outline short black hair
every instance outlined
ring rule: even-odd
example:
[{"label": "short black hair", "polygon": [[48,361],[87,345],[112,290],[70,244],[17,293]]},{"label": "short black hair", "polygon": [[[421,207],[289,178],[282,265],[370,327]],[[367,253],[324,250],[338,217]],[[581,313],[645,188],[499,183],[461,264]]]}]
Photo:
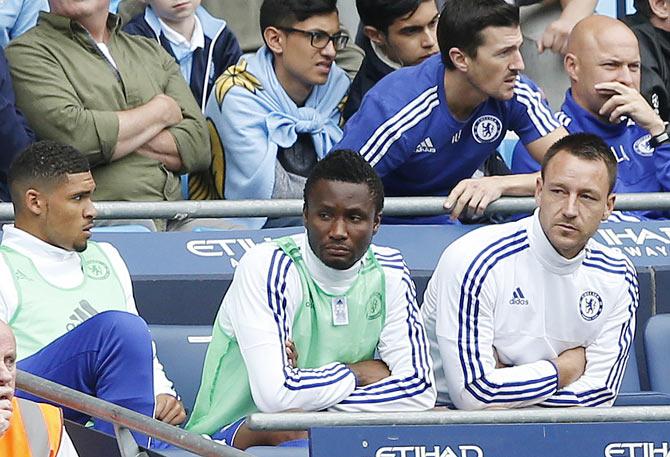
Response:
[{"label": "short black hair", "polygon": [[617,169],[618,167],[616,159],[609,147],[600,136],[589,133],[576,133],[564,137],[553,144],[547,151],[543,159],[541,171],[541,175],[544,180],[545,169],[553,158],[560,152],[564,151],[576,157],[590,161],[602,161],[605,165],[607,169],[609,184],[609,188],[608,193],[612,193],[617,179]]},{"label": "short black hair", "polygon": [[363,183],[367,185],[371,196],[374,200],[376,213],[378,214],[382,212],[384,203],[384,190],[381,180],[369,163],[357,152],[350,150],[343,149],[333,151],[315,165],[306,182],[304,189],[304,204],[306,209],[308,198],[315,184],[320,180],[324,180],[337,181],[358,184]]},{"label": "short black hair", "polygon": [[437,37],[442,59],[447,69],[451,70],[456,69],[449,56],[449,49],[456,47],[470,57],[477,57],[477,48],[483,44],[482,31],[488,27],[513,27],[519,25],[519,10],[517,6],[511,5],[502,0],[447,0],[441,13],[437,30]]},{"label": "short black hair", "polygon": [[261,6],[260,13],[260,26],[262,34],[267,27],[292,27],[296,22],[300,22],[314,16],[337,12],[337,0],[264,0]]},{"label": "short black hair", "polygon": [[362,25],[371,26],[386,34],[389,26],[397,19],[411,16],[419,7],[423,2],[436,0],[356,0],[356,6]]},{"label": "short black hair", "polygon": [[651,17],[652,13],[649,3],[649,0],[634,0],[634,6],[636,10],[637,13],[649,18]]},{"label": "short black hair", "polygon": [[66,175],[90,171],[89,163],[84,155],[74,147],[49,140],[35,142],[26,148],[11,164],[8,173],[8,183],[13,202],[17,202],[21,191],[17,186],[21,185],[36,186],[57,184],[66,180]]}]

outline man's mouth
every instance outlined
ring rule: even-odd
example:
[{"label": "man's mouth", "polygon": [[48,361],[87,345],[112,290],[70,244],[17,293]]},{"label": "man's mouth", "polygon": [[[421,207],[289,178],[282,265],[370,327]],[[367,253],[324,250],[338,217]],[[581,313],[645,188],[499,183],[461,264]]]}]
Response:
[{"label": "man's mouth", "polygon": [[350,251],[350,249],[345,246],[341,245],[325,245],[324,250],[329,254],[335,256],[344,256],[349,255]]}]

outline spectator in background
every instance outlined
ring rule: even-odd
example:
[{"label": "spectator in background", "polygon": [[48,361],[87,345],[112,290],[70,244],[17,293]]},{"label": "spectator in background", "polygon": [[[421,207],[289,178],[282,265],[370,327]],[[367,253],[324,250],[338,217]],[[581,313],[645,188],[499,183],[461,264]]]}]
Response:
[{"label": "spectator in background", "polygon": [[356,77],[352,83],[343,115],[346,122],[358,109],[362,99],[369,89],[385,76],[400,67],[415,65],[438,52],[436,31],[439,14],[434,0],[357,0],[356,4],[366,38],[362,44],[366,55]]},{"label": "spectator in background", "polygon": [[10,196],[7,184],[7,174],[10,164],[19,153],[34,141],[34,134],[28,126],[23,114],[17,109],[14,91],[8,65],[3,51],[0,47],[0,143],[2,146],[2,151],[0,154],[0,201],[10,201]]},{"label": "spectator in background", "polygon": [[210,15],[200,4],[200,0],[189,0],[176,4],[171,0],[148,0],[148,6],[143,13],[138,14],[122,29],[129,33],[157,39],[169,54],[173,56],[179,65],[183,76],[190,86],[192,92],[203,111],[214,82],[229,66],[236,64],[242,54],[238,41],[225,22]]},{"label": "spectator in background", "polygon": [[[74,148],[49,141],[33,143],[10,167],[9,181],[16,218],[15,225],[4,225],[0,252],[0,320],[9,323],[18,341],[18,368],[144,414],[172,424],[181,423],[185,418],[185,412],[159,362],[152,354],[151,338],[146,323],[137,315],[130,277],[124,262],[111,244],[88,242],[96,212],[91,200],[95,185],[85,157]],[[67,409],[64,417],[85,424],[90,419],[85,414]],[[96,419],[94,428],[113,435],[113,425]],[[147,445],[147,437],[140,437],[140,444]],[[34,398],[24,392],[21,397]]]},{"label": "spectator in background", "polygon": [[0,321],[0,455],[19,457],[77,457],[78,455],[64,426],[62,411],[57,407],[41,403],[35,403],[28,400],[18,398],[14,396],[16,376],[16,362],[17,356],[16,341],[10,327],[4,322]]},{"label": "spectator in background", "polygon": [[[536,158],[541,159],[549,146],[566,133],[552,114],[534,83],[521,74],[524,64],[519,51],[523,39],[518,24],[518,9],[500,0],[449,0],[442,11],[438,26],[438,40],[441,53],[414,67],[406,67],[395,71],[382,80],[368,92],[358,112],[347,122],[343,139],[336,147],[358,150],[382,178],[388,196],[448,196],[445,205],[454,220],[463,213],[481,214],[490,202],[504,195],[527,195],[532,193],[535,176],[493,176],[476,179],[468,179],[502,141],[507,130],[514,130]],[[438,217],[385,219],[386,222],[423,223],[444,223],[448,221],[447,215]]]},{"label": "spectator in background", "polygon": [[[557,113],[556,117],[570,133],[587,132],[598,134],[607,143],[618,163],[618,177],[615,189],[616,193],[645,192],[658,192],[670,189],[670,144],[665,124],[639,92],[641,71],[638,43],[634,33],[622,22],[606,16],[591,16],[580,22],[572,32],[565,60],[565,68],[571,80],[571,88],[567,91],[561,112]],[[538,171],[540,167],[520,144],[514,150],[512,165],[513,172],[524,173]],[[634,212],[638,216],[663,217],[667,213],[646,210]]]},{"label": "spectator in background", "polygon": [[645,98],[661,117],[665,121],[670,121],[670,0],[634,0],[637,14],[627,17],[627,23],[635,33],[639,41],[642,67],[641,86],[641,92]]},{"label": "spectator in background", "polygon": [[6,51],[14,83],[18,105],[39,138],[56,140],[74,146],[87,156],[97,185],[96,200],[152,201],[177,200],[181,198],[180,173],[206,169],[210,163],[211,155],[205,121],[176,63],[156,41],[121,33],[119,19],[108,12],[109,1],[50,0],[51,13],[41,12],[38,25],[12,42]]},{"label": "spectator in background", "polygon": [[40,11],[48,11],[49,8],[47,0],[5,0],[0,2],[0,48],[6,47],[9,41],[17,37],[35,25]]},{"label": "spectator in background", "polygon": [[[322,158],[341,137],[340,121],[342,105],[350,83],[345,73],[334,64],[336,52],[346,44],[348,37],[340,31],[336,0],[265,0],[261,8],[261,23],[266,44],[254,55],[227,70],[217,81],[207,104],[205,112],[213,133],[214,162],[212,171],[214,187],[212,192],[207,176],[191,177],[191,198],[217,197],[235,200],[244,199],[299,198],[307,176],[318,160]],[[234,220],[253,229],[264,227],[300,223],[298,219],[266,221],[264,217]]]},{"label": "spectator in background", "polygon": [[612,192],[616,178],[617,164],[607,145],[596,135],[580,133],[563,138],[551,146],[544,159],[541,176],[537,180],[535,198],[539,208],[533,215],[516,222],[480,228],[463,236],[445,250],[427,287],[422,308],[435,366],[439,402],[450,402],[460,409],[514,408],[535,405],[546,407],[586,406],[612,406],[619,389],[635,332],[635,314],[639,299],[636,271],[629,259],[619,251],[599,244],[591,238],[613,209],[615,196]]},{"label": "spectator in background", "polygon": [[242,449],[255,444],[277,444],[279,437],[251,431],[243,424],[245,415],[256,411],[275,412],[297,409],[316,411],[327,409],[348,412],[418,411],[433,408],[435,399],[434,381],[423,327],[415,297],[415,288],[401,254],[396,250],[369,244],[379,227],[384,198],[381,181],[370,166],[354,151],[335,151],[316,165],[305,186],[303,216],[306,233],[282,238],[255,246],[241,260],[219,310],[205,362],[202,382],[193,413],[186,427],[190,431],[209,434]]}]

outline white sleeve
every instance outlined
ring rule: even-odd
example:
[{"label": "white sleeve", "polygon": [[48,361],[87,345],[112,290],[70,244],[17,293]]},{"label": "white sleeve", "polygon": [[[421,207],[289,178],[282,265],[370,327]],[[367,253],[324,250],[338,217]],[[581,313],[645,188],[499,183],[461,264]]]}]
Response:
[{"label": "white sleeve", "polygon": [[386,319],[377,349],[380,357],[388,366],[391,372],[390,376],[376,383],[357,388],[351,395],[331,409],[350,412],[419,411],[433,408],[435,404],[436,391],[425,329],[416,299],[416,289],[400,253],[387,257],[379,257],[379,262],[384,268],[386,276],[386,301],[387,308]]},{"label": "white sleeve", "polygon": [[436,334],[450,398],[457,408],[471,410],[490,408],[512,408],[534,405],[556,393],[558,381],[557,372],[552,363],[544,360],[507,368],[496,368],[493,343],[494,325],[495,284],[491,274],[481,277],[482,269],[478,263],[482,256],[476,256],[473,261],[471,246],[464,246],[467,250],[450,247],[445,251],[428,285],[437,298],[436,317]]},{"label": "white sleeve", "polygon": [[246,253],[237,267],[233,281],[222,303],[222,310],[216,323],[224,328],[231,327],[236,338],[247,369],[253,399],[262,412],[277,412],[292,409],[315,411],[324,409],[343,400],[355,389],[355,375],[342,363],[333,363],[314,369],[299,369],[290,367],[284,345],[292,326],[293,312],[302,301],[302,291],[298,274],[289,257],[273,245],[260,245]]},{"label": "white sleeve", "polygon": [[[117,249],[108,243],[99,243],[100,248],[104,251],[113,267],[122,286],[126,302],[127,311],[132,314],[139,315],[135,304],[131,279],[126,265]],[[173,387],[173,383],[167,377],[161,364],[156,355],[156,349],[155,344],[152,340],[153,363],[154,395],[167,394],[178,397]]]},{"label": "white sleeve", "polygon": [[56,457],[79,457],[77,452],[64,426],[63,427],[60,446]]},{"label": "white sleeve", "polygon": [[617,270],[616,274],[621,276],[624,286],[612,312],[598,337],[586,347],[586,366],[584,374],[575,382],[561,389],[550,398],[544,401],[540,406],[551,407],[582,406],[611,406],[614,402],[622,380],[635,332],[635,315],[639,299],[638,283],[635,268],[627,261],[623,261]]},{"label": "white sleeve", "polygon": [[0,284],[3,284],[0,288],[0,320],[8,323],[16,310],[18,303],[18,297],[13,277],[9,268],[5,261],[4,256],[0,253]]}]

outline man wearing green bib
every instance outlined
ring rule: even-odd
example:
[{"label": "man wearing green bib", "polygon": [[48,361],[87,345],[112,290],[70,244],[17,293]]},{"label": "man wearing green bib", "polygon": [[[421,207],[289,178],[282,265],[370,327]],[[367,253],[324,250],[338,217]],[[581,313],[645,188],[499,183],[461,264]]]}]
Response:
[{"label": "man wearing green bib", "polygon": [[[152,344],[146,323],[137,315],[129,273],[117,250],[111,244],[88,242],[96,211],[90,199],[95,186],[86,158],[76,149],[50,141],[42,141],[32,145],[15,160],[9,170],[8,179],[16,216],[15,225],[4,225],[0,252],[0,320],[8,323],[16,335],[18,368],[150,416],[154,415],[167,422],[179,423],[185,419],[183,408],[157,360],[152,354]],[[90,418],[82,413],[65,409],[65,418],[84,423]],[[96,420],[95,428],[114,435],[112,424]],[[147,437],[136,435],[140,444],[147,445]],[[18,392],[19,397],[32,398],[27,394]]]},{"label": "man wearing green bib", "polygon": [[377,175],[359,154],[352,151],[335,151],[318,163],[305,184],[303,214],[306,233],[283,238],[255,246],[240,261],[232,283],[223,300],[213,330],[213,336],[206,358],[200,390],[187,430],[208,435],[243,449],[251,445],[275,444],[288,437],[254,434],[243,425],[243,417],[252,412],[277,412],[295,409],[310,411],[330,410],[351,412],[416,411],[433,408],[436,394],[424,329],[415,296],[415,288],[401,254],[397,250],[369,244],[379,227],[383,205],[383,187]]}]

